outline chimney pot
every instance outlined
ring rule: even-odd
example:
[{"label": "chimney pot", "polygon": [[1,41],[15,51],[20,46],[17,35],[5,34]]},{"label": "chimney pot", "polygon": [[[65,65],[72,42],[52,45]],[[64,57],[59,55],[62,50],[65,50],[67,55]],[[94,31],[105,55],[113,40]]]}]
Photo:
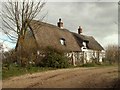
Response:
[{"label": "chimney pot", "polygon": [[59,18],[59,22],[61,22],[61,18]]},{"label": "chimney pot", "polygon": [[61,18],[59,18],[59,20],[57,24],[59,28],[63,29],[63,21],[62,23]]},{"label": "chimney pot", "polygon": [[82,32],[82,27],[80,25],[78,29],[78,34],[81,34]]}]

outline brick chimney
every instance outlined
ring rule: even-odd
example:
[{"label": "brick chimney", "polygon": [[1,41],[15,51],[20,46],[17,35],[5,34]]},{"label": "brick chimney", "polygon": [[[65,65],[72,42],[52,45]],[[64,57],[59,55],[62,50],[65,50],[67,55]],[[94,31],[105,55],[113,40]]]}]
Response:
[{"label": "brick chimney", "polygon": [[81,34],[82,32],[82,27],[80,25],[78,29],[78,34]]},{"label": "brick chimney", "polygon": [[63,21],[62,23],[61,18],[59,18],[59,20],[57,24],[59,28],[63,29]]}]

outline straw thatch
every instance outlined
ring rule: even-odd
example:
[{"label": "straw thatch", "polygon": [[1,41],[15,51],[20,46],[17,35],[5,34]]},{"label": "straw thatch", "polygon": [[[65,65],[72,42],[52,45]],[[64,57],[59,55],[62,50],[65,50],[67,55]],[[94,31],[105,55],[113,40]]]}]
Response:
[{"label": "straw thatch", "polygon": [[[66,51],[81,51],[81,47],[83,46],[83,41],[87,42],[87,48],[89,49],[96,50],[100,50],[98,51],[104,50],[102,46],[91,36],[88,36],[75,33],[68,31],[70,30],[65,29],[61,29],[58,27],[54,25],[38,21],[34,20],[32,20],[30,24],[30,30],[26,32],[25,40],[24,45],[25,48],[30,50],[32,48],[36,50],[37,49],[38,49],[42,50],[47,48],[48,47],[52,47],[59,50]],[[65,45],[61,45],[60,40],[61,38],[65,40]],[[19,38],[16,46],[17,49],[19,45]]]},{"label": "straw thatch", "polygon": [[[57,26],[46,23],[41,22],[39,21],[33,20],[31,23],[30,27],[33,32],[35,39],[39,48],[42,49],[43,49],[49,46],[55,48],[59,50],[68,51],[81,51],[81,49],[76,41],[76,40],[72,34],[71,32],[66,29],[61,29],[58,27]],[[61,45],[60,40],[61,38],[65,39],[65,45]]]},{"label": "straw thatch", "polygon": [[80,47],[81,45],[82,47],[82,43],[83,41],[87,43],[87,48],[92,50],[96,50],[100,51],[105,49],[91,36],[82,35],[80,34],[72,33],[76,39]]}]

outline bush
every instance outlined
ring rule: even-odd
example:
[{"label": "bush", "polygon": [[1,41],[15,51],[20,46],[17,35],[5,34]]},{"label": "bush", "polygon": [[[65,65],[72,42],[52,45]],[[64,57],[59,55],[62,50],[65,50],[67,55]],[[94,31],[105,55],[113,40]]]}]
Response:
[{"label": "bush", "polygon": [[17,55],[14,49],[11,50],[7,52],[4,52],[3,54],[2,63],[7,64],[8,64],[12,63],[16,61],[17,57],[16,58]]},{"label": "bush", "polygon": [[[21,52],[17,52],[13,49],[9,51],[4,53],[4,58],[2,60],[3,65],[6,67],[7,67],[12,64],[15,64],[22,67],[27,67],[34,66],[35,65],[36,55],[37,54],[31,53],[28,54],[24,52],[25,53],[20,54],[22,53]],[[23,54],[25,55],[23,56],[22,54]]]},{"label": "bush", "polygon": [[64,68],[69,67],[69,65],[67,57],[65,57],[64,53],[55,49],[48,47],[46,51],[45,56],[41,61],[40,65],[44,67],[48,67],[59,68]]}]

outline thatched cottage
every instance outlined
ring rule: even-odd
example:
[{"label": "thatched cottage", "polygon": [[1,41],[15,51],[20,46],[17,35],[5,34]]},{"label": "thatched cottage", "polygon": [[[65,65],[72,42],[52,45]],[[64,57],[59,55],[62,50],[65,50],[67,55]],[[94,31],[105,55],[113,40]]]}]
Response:
[{"label": "thatched cottage", "polygon": [[[95,60],[95,58],[98,62],[102,62],[104,48],[91,36],[82,35],[82,29],[80,26],[78,30],[78,34],[76,33],[74,33],[68,30],[63,27],[63,23],[60,18],[59,21],[57,24],[57,26],[50,24],[34,20],[31,22],[25,37],[26,42],[24,44],[25,47],[30,49],[33,48],[34,48],[35,52],[39,55],[42,53],[41,51],[49,46],[58,49],[56,50],[61,50],[65,52],[68,57],[71,57],[73,65],[89,62],[91,62]],[[19,49],[19,40],[17,44],[17,49]],[[28,52],[30,52],[29,50]]]}]

